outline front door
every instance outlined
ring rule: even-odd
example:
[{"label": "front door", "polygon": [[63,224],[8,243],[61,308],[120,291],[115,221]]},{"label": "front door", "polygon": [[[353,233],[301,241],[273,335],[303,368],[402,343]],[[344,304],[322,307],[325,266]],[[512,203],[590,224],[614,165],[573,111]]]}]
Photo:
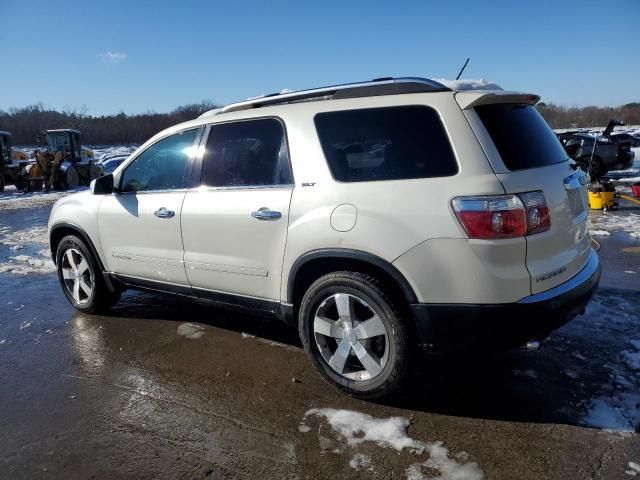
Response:
[{"label": "front door", "polygon": [[181,212],[186,190],[187,174],[194,150],[193,146],[200,130],[194,129],[166,137],[151,145],[133,159],[119,176],[118,192],[105,197],[100,206],[98,217],[100,237],[108,268],[111,272],[132,277],[183,286],[188,286],[183,260],[183,248],[180,224]]},{"label": "front door", "polygon": [[212,125],[202,163],[201,184],[186,194],[182,214],[182,232],[185,250],[184,259],[188,278],[195,291],[204,295],[222,292],[270,300],[279,300],[282,265],[288,226],[289,207],[293,188],[284,127],[281,121],[273,118],[267,118]]}]

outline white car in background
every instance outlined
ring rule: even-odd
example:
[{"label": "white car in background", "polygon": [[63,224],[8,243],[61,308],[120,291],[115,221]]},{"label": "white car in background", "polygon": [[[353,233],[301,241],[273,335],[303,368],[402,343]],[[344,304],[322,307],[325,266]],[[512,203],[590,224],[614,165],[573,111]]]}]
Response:
[{"label": "white car in background", "polygon": [[91,190],[58,200],[49,220],[50,243],[64,295],[81,312],[100,312],[115,304],[125,288],[146,289],[208,300],[218,305],[270,312],[297,326],[306,351],[323,377],[351,394],[369,398],[392,394],[406,379],[415,351],[444,352],[474,348],[514,347],[545,338],[550,332],[583,311],[599,283],[600,267],[587,230],[586,175],[574,165],[534,106],[539,96],[505,91],[454,91],[433,80],[414,78],[386,79],[269,96],[226,106],[165,130],[148,141],[111,174],[94,181]]}]

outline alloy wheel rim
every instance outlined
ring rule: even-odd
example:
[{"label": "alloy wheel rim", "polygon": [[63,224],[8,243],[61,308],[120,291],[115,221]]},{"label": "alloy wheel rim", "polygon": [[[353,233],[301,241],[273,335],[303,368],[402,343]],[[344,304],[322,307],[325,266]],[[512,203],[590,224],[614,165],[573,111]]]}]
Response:
[{"label": "alloy wheel rim", "polygon": [[378,376],[386,366],[389,356],[389,338],[388,333],[379,313],[364,300],[352,294],[336,293],[323,300],[316,310],[314,317],[313,328],[316,344],[324,360],[334,372],[350,380],[361,381],[369,380]]},{"label": "alloy wheel rim", "polygon": [[62,255],[61,268],[62,278],[66,289],[78,305],[86,304],[89,300],[93,291],[93,282],[88,262],[84,257],[81,252],[76,249],[70,248]]}]

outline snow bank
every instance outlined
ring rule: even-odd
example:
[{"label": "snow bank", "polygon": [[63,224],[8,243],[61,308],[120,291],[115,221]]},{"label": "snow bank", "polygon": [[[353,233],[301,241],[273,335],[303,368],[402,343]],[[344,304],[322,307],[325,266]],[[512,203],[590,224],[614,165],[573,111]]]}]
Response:
[{"label": "snow bank", "polygon": [[453,90],[503,90],[498,84],[482,79],[467,79],[453,80],[441,78],[435,78],[434,80]]},{"label": "snow bank", "polygon": [[[411,438],[407,434],[407,429],[410,424],[409,420],[403,417],[375,418],[369,415],[354,411],[328,408],[307,410],[299,428],[304,434],[312,429],[305,422],[311,416],[322,417],[329,423],[336,434],[351,447],[355,447],[366,442],[373,442],[383,448],[390,448],[400,451],[406,448],[418,455],[428,454],[429,458],[425,461],[412,464],[406,470],[407,479],[416,480],[429,478],[422,472],[423,468],[440,471],[440,480],[480,480],[485,478],[483,472],[475,462],[468,462],[468,456],[464,452],[451,459],[449,455],[449,450],[443,446],[442,442],[425,442]],[[349,465],[355,468],[352,462],[357,466],[357,461],[354,456]]]}]

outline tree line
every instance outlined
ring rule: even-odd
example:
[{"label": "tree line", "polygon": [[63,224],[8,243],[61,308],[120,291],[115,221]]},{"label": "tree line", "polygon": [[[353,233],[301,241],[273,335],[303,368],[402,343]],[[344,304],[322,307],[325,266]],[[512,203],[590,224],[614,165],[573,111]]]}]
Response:
[{"label": "tree line", "polygon": [[540,102],[537,107],[542,115],[552,128],[600,127],[605,127],[611,119],[616,119],[621,120],[628,125],[640,125],[640,103],[636,102],[613,108],[609,107],[598,107],[594,106],[580,107],[568,107],[551,103]]},{"label": "tree line", "polygon": [[[204,112],[217,107],[211,101],[203,100],[202,102],[180,106],[168,113],[158,113],[152,112],[130,115],[123,113],[105,116],[94,116],[88,115],[86,106],[59,111],[48,108],[40,103],[21,108],[11,108],[7,111],[0,111],[0,129],[13,133],[12,141],[14,145],[35,145],[40,132],[47,129],[62,128],[73,128],[83,132],[83,144],[92,145],[131,144],[140,144],[158,132],[172,125],[195,118]],[[630,125],[640,125],[640,103],[630,103],[616,108],[591,106],[583,107],[568,107],[551,103],[540,102],[537,108],[552,128],[603,127],[614,117]]]},{"label": "tree line", "polygon": [[0,110],[0,130],[12,132],[12,145],[36,145],[38,136],[43,130],[61,128],[70,128],[80,130],[82,134],[82,142],[87,145],[140,144],[167,127],[196,118],[204,112],[217,107],[211,101],[203,100],[202,102],[180,106],[168,113],[158,113],[152,112],[130,115],[123,113],[105,116],[94,116],[88,115],[86,106],[60,111],[48,108],[40,103],[21,108],[11,108],[7,111]]}]

